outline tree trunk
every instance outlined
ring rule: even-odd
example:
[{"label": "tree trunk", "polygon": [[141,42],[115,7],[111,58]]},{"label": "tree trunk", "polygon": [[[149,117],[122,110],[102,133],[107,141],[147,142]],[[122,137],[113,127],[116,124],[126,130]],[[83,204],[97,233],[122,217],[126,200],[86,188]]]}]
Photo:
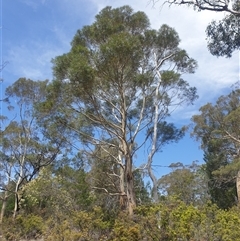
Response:
[{"label": "tree trunk", "polygon": [[119,198],[120,205],[120,209],[122,210],[126,210],[127,208],[127,199],[125,191],[125,185],[124,185],[125,183],[124,178],[125,180],[124,175],[124,169],[121,165],[120,170],[120,190],[121,194]]},{"label": "tree trunk", "polygon": [[132,161],[130,157],[129,156],[126,160],[125,171],[125,178],[127,187],[127,191],[128,209],[129,215],[131,216],[133,215],[133,211],[136,206],[135,194],[134,185],[134,181],[132,169]]},{"label": "tree trunk", "polygon": [[151,194],[153,202],[156,203],[159,201],[158,188],[158,183],[157,179],[154,174],[151,167],[151,162],[149,162],[148,171],[149,176],[152,182],[152,189]]},{"label": "tree trunk", "polygon": [[159,99],[158,101],[159,95],[159,90],[161,83],[161,75],[159,70],[158,72],[158,66],[159,66],[156,55],[154,52],[155,63],[156,67],[156,71],[158,78],[158,82],[155,91],[154,102],[154,106],[153,125],[153,132],[152,145],[151,150],[148,156],[148,164],[147,162],[148,172],[149,176],[152,181],[153,188],[152,189],[152,198],[155,203],[159,202],[158,201],[158,184],[157,179],[154,174],[152,170],[152,166],[153,158],[156,152],[157,144],[158,132],[159,112]]},{"label": "tree trunk", "polygon": [[15,219],[17,215],[17,213],[19,210],[19,198],[18,193],[15,193],[15,200],[13,214],[13,219]]},{"label": "tree trunk", "polygon": [[239,169],[236,180],[237,195],[238,200],[238,204],[240,204],[240,171]]},{"label": "tree trunk", "polygon": [[13,219],[15,219],[17,215],[17,213],[19,210],[19,205],[20,199],[19,194],[20,186],[23,180],[22,176],[20,174],[20,176],[16,184],[15,191],[15,200],[13,214]]},{"label": "tree trunk", "polygon": [[121,138],[122,142],[121,145],[123,152],[123,160],[125,160],[125,165],[124,180],[126,184],[127,204],[127,205],[129,216],[133,216],[133,211],[136,206],[135,192],[134,187],[134,182],[132,166],[132,144],[134,143],[129,143],[128,141],[127,132],[128,134],[127,127],[127,109],[126,104],[127,102],[125,93],[124,88],[121,94],[123,102],[121,111],[122,117],[121,125],[122,133]]},{"label": "tree trunk", "polygon": [[5,213],[7,202],[7,200],[9,196],[8,197],[8,193],[6,190],[4,193],[4,197],[3,197],[1,210],[0,219],[0,224],[2,224]]}]

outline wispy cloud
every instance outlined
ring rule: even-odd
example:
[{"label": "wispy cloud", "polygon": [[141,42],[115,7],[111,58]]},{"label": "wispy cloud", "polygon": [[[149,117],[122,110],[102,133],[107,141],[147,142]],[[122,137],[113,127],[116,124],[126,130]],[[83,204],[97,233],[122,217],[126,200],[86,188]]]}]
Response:
[{"label": "wispy cloud", "polygon": [[58,55],[62,54],[62,48],[49,43],[35,42],[28,42],[27,45],[15,46],[8,52],[8,57],[9,63],[8,67],[6,71],[10,72],[16,76],[29,78],[36,79],[44,79],[51,78],[52,74],[51,65],[51,59]]},{"label": "wispy cloud", "polygon": [[36,10],[38,6],[42,5],[40,4],[45,4],[46,0],[37,0],[39,1],[31,0],[20,0],[22,3]]},{"label": "wispy cloud", "polygon": [[[199,67],[194,75],[184,76],[192,86],[196,86],[200,97],[199,104],[203,101],[212,99],[221,94],[223,90],[229,87],[239,79],[239,53],[234,54],[231,59],[219,58],[214,57],[208,52],[207,47],[205,31],[207,25],[213,19],[221,19],[224,15],[206,11],[196,12],[189,8],[173,6],[169,8],[166,4],[162,8],[159,2],[154,7],[147,1],[132,0],[128,1],[124,0],[113,1],[107,0],[92,0],[88,1],[82,0],[53,0],[49,1],[45,0],[19,0],[24,4],[36,9],[41,6],[46,8],[51,17],[51,22],[47,19],[34,19],[30,21],[47,21],[41,31],[36,28],[34,34],[41,37],[33,39],[26,38],[18,44],[17,42],[8,47],[6,59],[10,62],[8,70],[18,76],[25,76],[29,78],[40,79],[51,78],[51,59],[69,50],[70,43],[76,31],[84,25],[91,24],[94,20],[94,16],[103,8],[107,6],[119,7],[128,4],[136,11],[144,11],[148,16],[150,20],[152,28],[158,29],[161,25],[165,23],[175,28],[182,40],[181,47],[187,50],[189,55],[198,61]],[[44,27],[48,28],[47,36],[43,38]]]}]

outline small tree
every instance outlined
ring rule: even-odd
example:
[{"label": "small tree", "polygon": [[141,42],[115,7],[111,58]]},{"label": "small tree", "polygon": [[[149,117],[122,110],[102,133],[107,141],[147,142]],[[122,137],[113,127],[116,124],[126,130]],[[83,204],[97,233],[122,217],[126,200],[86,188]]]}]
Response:
[{"label": "small tree", "polygon": [[212,202],[218,205],[218,207],[223,209],[227,209],[231,207],[236,204],[236,179],[233,175],[227,177],[226,175],[222,176],[216,175],[216,172],[221,169],[227,167],[231,161],[228,156],[223,147],[224,146],[223,141],[219,140],[209,142],[204,150],[205,172],[208,179],[208,191],[210,195]]},{"label": "small tree", "polygon": [[[231,182],[235,178],[236,187],[240,186],[236,183],[239,179],[237,177],[240,166],[240,131],[239,127],[240,111],[240,89],[233,90],[229,95],[219,97],[215,105],[208,103],[200,108],[200,114],[193,116],[192,120],[195,124],[192,134],[199,140],[201,140],[201,145],[202,149],[213,154],[212,158],[207,157],[207,164],[211,165],[215,165],[216,169],[211,172],[217,180],[221,183]],[[238,202],[240,199],[240,192],[238,188],[237,192]]]},{"label": "small tree", "polygon": [[185,166],[181,163],[174,163],[170,165],[173,171],[166,175],[162,176],[159,180],[159,190],[162,195],[168,197],[175,197],[183,202],[187,205],[191,204],[195,206],[197,205],[201,205],[205,204],[208,199],[208,195],[207,180],[206,176],[204,172],[204,167],[198,165],[195,161],[191,165]]},{"label": "small tree", "polygon": [[[21,187],[26,183],[31,181],[38,173],[41,167],[51,164],[55,159],[60,149],[61,143],[61,139],[56,142],[46,139],[38,127],[34,110],[34,106],[39,102],[44,100],[45,96],[45,91],[48,81],[40,81],[36,82],[22,78],[6,89],[7,103],[8,101],[10,111],[17,107],[17,111],[15,113],[15,118],[9,122],[5,129],[1,131],[1,140],[2,152],[9,157],[9,161],[5,162],[7,166],[4,171],[8,178],[6,185],[8,185],[9,181],[14,182],[14,186],[15,204],[13,212],[13,217],[15,218],[20,207],[21,191]],[[16,103],[13,107],[10,104],[10,100]]]}]

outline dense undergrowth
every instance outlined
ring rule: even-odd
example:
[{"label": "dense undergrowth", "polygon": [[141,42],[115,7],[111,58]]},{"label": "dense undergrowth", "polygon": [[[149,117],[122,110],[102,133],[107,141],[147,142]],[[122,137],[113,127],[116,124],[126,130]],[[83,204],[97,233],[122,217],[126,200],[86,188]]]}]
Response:
[{"label": "dense undergrowth", "polygon": [[2,233],[4,238],[9,241],[34,238],[42,238],[46,241],[66,240],[67,241],[80,241],[78,240],[91,241],[96,240],[103,241],[107,240],[118,241],[138,241],[142,240],[157,241],[172,241],[176,240],[189,241],[235,241],[240,240],[240,233],[239,229],[240,223],[240,211],[238,207],[234,207],[228,210],[222,210],[210,203],[198,207],[191,205],[187,205],[182,202],[175,199],[167,200],[155,205],[143,205],[136,208],[133,216],[131,217],[127,214],[123,212],[119,212],[116,216],[110,216],[99,207],[94,207],[89,211],[70,211],[64,214],[60,212],[46,218],[38,214],[19,215],[13,222],[12,218],[5,219],[2,228]]}]

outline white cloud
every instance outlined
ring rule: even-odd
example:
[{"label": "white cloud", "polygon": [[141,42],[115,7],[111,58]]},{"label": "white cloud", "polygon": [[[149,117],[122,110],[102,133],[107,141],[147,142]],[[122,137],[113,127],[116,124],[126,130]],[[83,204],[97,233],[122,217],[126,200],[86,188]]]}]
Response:
[{"label": "white cloud", "polygon": [[9,51],[8,56],[9,63],[8,68],[5,70],[18,77],[16,78],[24,77],[36,80],[37,79],[39,80],[51,78],[52,74],[51,65],[51,59],[58,55],[62,54],[62,49],[50,44],[46,43],[29,42],[25,45],[15,46]]},{"label": "white cloud", "polygon": [[37,0],[39,1],[31,0],[20,0],[22,3],[34,9],[35,11],[37,9],[39,5],[44,4],[46,0]]}]

